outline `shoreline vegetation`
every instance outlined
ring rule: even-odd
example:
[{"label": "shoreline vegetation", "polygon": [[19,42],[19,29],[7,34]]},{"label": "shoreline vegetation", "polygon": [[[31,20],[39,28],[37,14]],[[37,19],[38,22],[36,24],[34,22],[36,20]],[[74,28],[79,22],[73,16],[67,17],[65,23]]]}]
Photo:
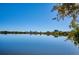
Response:
[{"label": "shoreline vegetation", "polygon": [[56,37],[58,37],[62,36],[66,37],[66,40],[69,40],[73,42],[75,46],[79,47],[79,32],[71,31],[62,31],[64,32],[61,31],[55,30],[51,32],[50,31],[44,32],[31,31],[0,31],[0,34],[5,34],[3,35],[12,34],[24,34],[37,35],[44,35],[51,36],[49,35]]},{"label": "shoreline vegetation", "polygon": [[45,32],[41,32],[40,30],[40,32],[34,31],[0,31],[0,34],[6,34],[4,35],[9,34],[27,34],[40,35],[45,35],[50,36],[48,35],[57,36],[64,36],[73,35],[74,33],[75,32],[70,32],[66,31],[62,32],[62,31],[55,30],[51,32],[49,31]]},{"label": "shoreline vegetation", "polygon": [[11,34],[24,34],[37,35],[45,35],[50,36],[51,35],[55,37],[62,36],[72,36],[76,35],[75,32],[63,31],[54,30],[54,31],[49,32],[51,31],[42,32],[40,31],[41,32],[33,31],[0,31],[0,34],[6,34],[4,35]]}]

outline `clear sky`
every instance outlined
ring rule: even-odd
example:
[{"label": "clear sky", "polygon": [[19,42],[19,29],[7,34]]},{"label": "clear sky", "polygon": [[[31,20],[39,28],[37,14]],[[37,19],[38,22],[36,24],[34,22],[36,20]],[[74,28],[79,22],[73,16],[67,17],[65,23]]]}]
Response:
[{"label": "clear sky", "polygon": [[0,30],[8,30],[17,31],[15,30],[22,31],[31,31],[29,30],[36,31],[52,31],[56,29],[61,30],[61,31],[64,30],[66,31],[70,29],[69,28],[68,26],[70,22],[69,18],[68,18],[64,21],[62,21],[62,20],[58,22],[59,21],[53,20],[51,19],[56,16],[56,12],[51,12],[51,10],[53,6],[54,5],[56,4],[51,3],[53,4],[49,4],[45,3],[47,4],[43,3],[45,4],[41,3],[43,4],[39,3],[40,4],[36,3],[38,4],[34,3],[36,4],[32,3],[34,4],[30,3],[32,4],[28,3],[29,4],[25,3],[27,4],[22,3],[24,4],[0,4]]}]

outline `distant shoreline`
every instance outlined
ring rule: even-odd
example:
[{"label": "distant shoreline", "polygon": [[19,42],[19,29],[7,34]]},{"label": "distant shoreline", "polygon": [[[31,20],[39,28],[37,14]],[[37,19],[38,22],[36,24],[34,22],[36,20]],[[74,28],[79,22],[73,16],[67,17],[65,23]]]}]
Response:
[{"label": "distant shoreline", "polygon": [[45,35],[50,36],[48,35],[59,36],[66,36],[70,34],[71,34],[71,32],[67,32],[57,31],[49,32],[51,31],[43,32],[31,31],[23,31],[25,32],[21,31],[23,32],[19,31],[0,31],[0,34],[6,34],[4,35],[11,34],[28,34],[41,35]]}]

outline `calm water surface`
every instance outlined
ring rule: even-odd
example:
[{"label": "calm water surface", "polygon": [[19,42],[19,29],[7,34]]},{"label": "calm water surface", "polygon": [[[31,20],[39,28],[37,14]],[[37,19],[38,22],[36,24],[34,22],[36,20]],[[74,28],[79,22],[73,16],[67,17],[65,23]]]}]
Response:
[{"label": "calm water surface", "polygon": [[56,38],[52,36],[48,36],[42,35],[43,36],[37,35],[0,35],[0,54],[3,55],[7,54],[8,55],[13,54],[11,55],[15,54],[19,54],[23,55],[21,54],[25,55],[23,54],[28,55],[62,55],[60,54],[65,55],[66,55],[69,54],[67,55],[74,54],[79,54],[79,48],[74,45],[70,40],[66,40],[66,37],[60,37]]}]

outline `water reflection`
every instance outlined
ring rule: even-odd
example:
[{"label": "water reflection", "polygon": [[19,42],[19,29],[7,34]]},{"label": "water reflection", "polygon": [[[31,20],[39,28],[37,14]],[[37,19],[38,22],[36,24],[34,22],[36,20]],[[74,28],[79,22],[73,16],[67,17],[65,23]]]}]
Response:
[{"label": "water reflection", "polygon": [[68,34],[67,39],[72,41],[73,42],[75,46],[79,47],[79,36],[75,35],[71,36],[73,35],[69,35]]},{"label": "water reflection", "polygon": [[0,34],[6,34],[4,35],[9,34],[24,34],[37,35],[45,35],[50,36],[59,37],[63,36],[66,37],[66,40],[69,40],[73,42],[75,46],[79,47],[79,34],[74,32],[64,32],[56,30],[52,32],[46,31],[48,32],[40,32],[34,31],[36,32],[32,31],[26,32],[12,31],[0,31]]},{"label": "water reflection", "polygon": [[[45,55],[50,54],[48,55],[52,54],[50,55],[55,54],[59,54],[57,55],[62,54],[79,54],[79,50],[76,46],[78,46],[78,41],[79,43],[78,37],[79,36],[74,33],[70,32],[65,32],[57,31],[57,30],[53,32],[46,31],[48,32],[31,32],[33,31],[27,32],[12,32],[14,33],[5,31],[6,33],[7,34],[3,33],[5,32],[1,33],[0,38],[1,39],[0,42],[0,54],[32,54],[36,55],[39,54],[37,55],[41,54]],[[73,45],[74,42],[75,46]],[[68,41],[65,41],[66,40]]]}]

